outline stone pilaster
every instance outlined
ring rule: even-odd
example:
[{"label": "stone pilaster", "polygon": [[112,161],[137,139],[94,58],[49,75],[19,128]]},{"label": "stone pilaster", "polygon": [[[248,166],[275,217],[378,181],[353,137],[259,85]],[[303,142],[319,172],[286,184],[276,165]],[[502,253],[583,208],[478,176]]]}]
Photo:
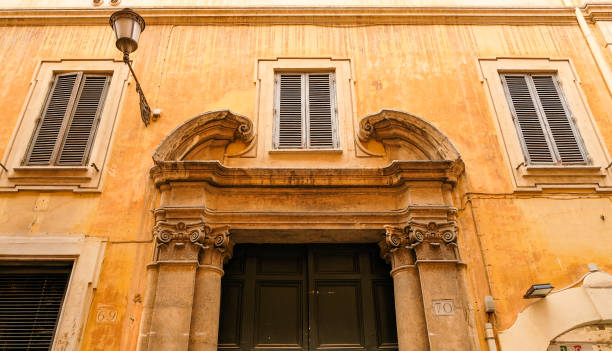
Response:
[{"label": "stone pilaster", "polygon": [[404,227],[386,226],[385,240],[379,243],[381,254],[392,266],[391,274],[394,280],[394,287],[399,347],[401,351],[411,350],[454,351],[465,350],[466,345],[470,345],[467,317],[465,293],[461,288],[457,267],[459,263],[459,254],[456,243],[457,237],[456,225],[453,221],[437,222],[414,222]]},{"label": "stone pilaster", "polygon": [[[148,268],[148,282],[152,284],[147,286],[139,344],[139,350],[179,350],[183,351],[190,350],[216,349],[220,295],[220,279],[223,273],[223,264],[231,255],[233,246],[229,240],[229,227],[213,228],[201,222],[188,224],[183,222],[171,223],[159,221],[153,229],[156,245],[153,261]],[[206,332],[201,333],[202,317],[203,313],[207,317]],[[201,348],[202,344],[213,345],[213,348]],[[216,311],[214,318],[208,317]]]},{"label": "stone pilaster", "polygon": [[392,265],[391,275],[394,283],[395,308],[399,347],[400,351],[421,351],[429,349],[421,291],[419,276],[415,262],[414,252],[411,245],[412,240],[409,236],[409,227],[401,228],[386,225],[385,239],[380,242],[381,256]]},{"label": "stone pilaster", "polygon": [[412,246],[414,251],[420,279],[423,302],[428,331],[430,349],[434,351],[461,351],[466,350],[466,346],[470,344],[465,293],[459,281],[458,265],[460,264],[458,248],[456,244],[457,236],[457,229],[454,221],[446,221],[444,222],[411,222],[409,226],[409,236],[412,240]]}]

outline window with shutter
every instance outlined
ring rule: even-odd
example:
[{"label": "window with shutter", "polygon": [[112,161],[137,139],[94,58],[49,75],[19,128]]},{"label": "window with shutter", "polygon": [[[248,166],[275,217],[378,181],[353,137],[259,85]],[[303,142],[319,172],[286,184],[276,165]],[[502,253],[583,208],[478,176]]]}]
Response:
[{"label": "window with shutter", "polygon": [[0,350],[49,350],[52,344],[55,331],[69,279],[72,266],[71,263],[30,262],[25,264],[21,262],[5,262],[0,265]]},{"label": "window with shutter", "polygon": [[523,149],[528,164],[587,164],[587,157],[579,133],[572,119],[571,112],[565,102],[562,92],[555,76],[548,74],[502,74],[502,80],[512,114]]},{"label": "window with shutter", "polygon": [[275,147],[279,149],[331,149],[338,148],[337,125],[334,73],[277,73],[275,80],[276,91],[275,98]]},{"label": "window with shutter", "polygon": [[93,142],[110,79],[110,75],[91,74],[79,72],[56,75],[53,84],[31,140],[25,160],[25,165],[83,165],[87,163],[91,146]]}]

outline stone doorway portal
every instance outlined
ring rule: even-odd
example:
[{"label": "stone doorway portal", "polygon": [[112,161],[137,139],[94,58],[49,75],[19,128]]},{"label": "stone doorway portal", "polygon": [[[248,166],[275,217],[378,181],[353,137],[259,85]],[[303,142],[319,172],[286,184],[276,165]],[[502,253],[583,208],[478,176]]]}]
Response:
[{"label": "stone doorway portal", "polygon": [[[153,155],[154,164],[150,173],[159,201],[154,211],[155,224],[152,230],[155,241],[151,264],[147,265],[147,289],[143,306],[139,349],[145,351],[218,351],[219,324],[222,328],[221,349],[254,349],[299,350],[328,349],[353,350],[400,349],[404,351],[477,350],[472,311],[467,294],[465,267],[459,249],[456,205],[465,191],[464,166],[457,150],[447,137],[427,121],[400,111],[386,110],[364,117],[355,131],[355,147],[340,151],[345,161],[322,167],[293,160],[288,153],[286,162],[266,163],[270,156],[258,138],[251,120],[225,110],[208,112],[183,123],[165,138]],[[245,297],[235,297],[235,310],[220,313],[222,276],[228,281],[235,274],[223,271],[235,269],[226,264],[232,257],[234,244],[251,246],[281,244],[312,245],[294,247],[301,251],[301,273],[288,274],[282,287],[267,286],[281,274],[246,277],[249,270],[257,273],[258,263],[244,264],[244,274],[235,284],[244,284]],[[260,308],[264,313],[255,314],[255,299],[267,296],[273,302],[283,289],[294,293],[301,315],[296,315],[293,327],[293,340],[279,338],[263,323],[277,320],[275,308]],[[331,260],[342,260],[341,250],[377,253],[359,256],[360,272],[318,272],[316,253]],[[390,265],[383,275],[393,291],[377,295],[364,285],[364,270],[380,254]],[[337,317],[361,319],[361,324],[351,330]],[[351,310],[346,306],[351,288],[355,307]],[[372,246],[352,246],[358,243],[379,243],[380,253]],[[392,306],[397,312],[397,319],[383,313]],[[340,290],[347,296],[336,304],[330,299],[341,295]],[[441,313],[435,307],[442,303],[450,309]],[[315,284],[329,280],[334,286]],[[395,346],[393,336],[397,335],[399,345]],[[342,267],[342,261],[330,265]],[[290,285],[299,281],[299,289]],[[384,302],[386,307],[372,307]]]},{"label": "stone doorway portal", "polygon": [[389,274],[391,268],[381,259],[377,245],[315,245],[238,245],[234,250],[234,256],[224,268],[225,275],[222,281],[222,290],[219,341],[219,350],[270,350],[274,349],[315,350],[397,350],[397,336],[393,292],[393,282]]}]

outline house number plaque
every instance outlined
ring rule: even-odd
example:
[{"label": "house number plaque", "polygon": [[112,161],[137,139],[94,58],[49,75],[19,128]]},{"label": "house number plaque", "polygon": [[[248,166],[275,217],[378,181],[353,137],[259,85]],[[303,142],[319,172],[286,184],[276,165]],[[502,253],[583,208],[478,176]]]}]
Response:
[{"label": "house number plaque", "polygon": [[442,316],[446,316],[455,315],[455,308],[453,300],[433,300],[433,304],[434,314],[437,315]]}]

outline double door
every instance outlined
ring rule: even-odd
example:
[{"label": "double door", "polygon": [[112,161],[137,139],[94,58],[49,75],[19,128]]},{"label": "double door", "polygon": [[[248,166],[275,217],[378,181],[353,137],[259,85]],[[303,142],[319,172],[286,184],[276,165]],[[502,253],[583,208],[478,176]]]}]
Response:
[{"label": "double door", "polygon": [[234,256],[225,267],[225,275],[222,281],[222,293],[219,338],[219,350],[326,350],[382,350],[397,349],[397,341],[392,280],[389,275],[390,268],[378,255],[378,248],[374,245],[237,245],[234,251]]}]

